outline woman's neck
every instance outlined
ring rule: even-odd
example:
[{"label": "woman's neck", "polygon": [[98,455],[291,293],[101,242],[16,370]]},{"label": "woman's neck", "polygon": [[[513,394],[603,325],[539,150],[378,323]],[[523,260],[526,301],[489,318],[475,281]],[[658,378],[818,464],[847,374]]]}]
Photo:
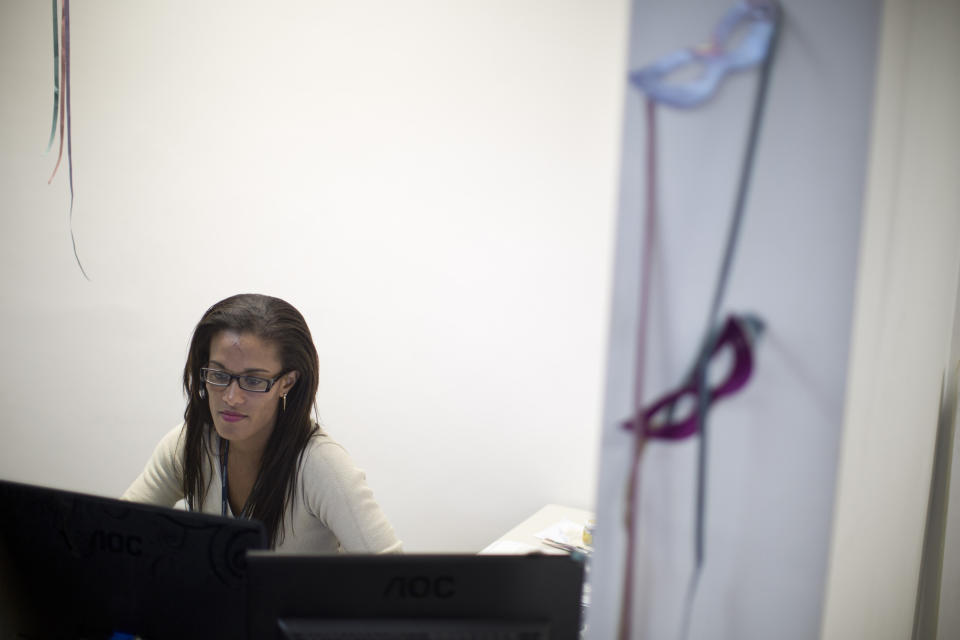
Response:
[{"label": "woman's neck", "polygon": [[230,462],[239,464],[246,468],[251,468],[258,469],[264,452],[273,430],[272,428],[263,431],[253,437],[241,440],[232,440],[228,441]]},{"label": "woman's neck", "polygon": [[247,469],[259,469],[265,445],[257,445],[247,442],[237,442],[228,442],[229,450],[229,458],[230,466],[235,468],[240,467]]}]

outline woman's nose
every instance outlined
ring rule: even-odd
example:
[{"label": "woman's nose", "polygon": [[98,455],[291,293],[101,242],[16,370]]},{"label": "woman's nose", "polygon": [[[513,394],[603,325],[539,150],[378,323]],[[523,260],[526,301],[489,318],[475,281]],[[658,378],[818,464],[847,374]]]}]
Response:
[{"label": "woman's nose", "polygon": [[242,391],[239,387],[239,382],[233,378],[224,390],[224,398],[231,404],[235,404],[243,396]]}]

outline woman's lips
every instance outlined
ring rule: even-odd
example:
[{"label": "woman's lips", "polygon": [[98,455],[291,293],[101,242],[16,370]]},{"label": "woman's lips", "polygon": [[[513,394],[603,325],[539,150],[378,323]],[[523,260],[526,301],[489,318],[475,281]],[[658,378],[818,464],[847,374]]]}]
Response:
[{"label": "woman's lips", "polygon": [[227,411],[223,411],[219,413],[224,421],[229,422],[235,422],[240,420],[246,417],[242,414]]}]

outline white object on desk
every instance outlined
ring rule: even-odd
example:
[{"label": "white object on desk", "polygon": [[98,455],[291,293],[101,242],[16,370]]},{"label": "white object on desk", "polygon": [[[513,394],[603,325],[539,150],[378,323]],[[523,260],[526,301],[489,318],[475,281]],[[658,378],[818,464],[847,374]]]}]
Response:
[{"label": "white object on desk", "polygon": [[[524,554],[534,552],[540,552],[550,554],[567,554],[567,551],[545,544],[541,536],[558,526],[564,532],[578,526],[582,532],[583,524],[594,518],[593,512],[555,504],[548,504],[479,552],[481,554]],[[582,539],[578,544],[583,545]]]}]

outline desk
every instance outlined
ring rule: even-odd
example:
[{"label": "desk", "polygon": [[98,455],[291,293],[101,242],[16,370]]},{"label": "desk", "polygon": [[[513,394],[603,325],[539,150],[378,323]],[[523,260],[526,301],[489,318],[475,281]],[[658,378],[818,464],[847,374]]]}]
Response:
[{"label": "desk", "polygon": [[534,552],[541,552],[549,554],[566,554],[566,551],[548,545],[535,535],[553,525],[565,521],[570,521],[582,527],[587,521],[594,518],[594,514],[590,511],[554,504],[548,504],[496,540],[479,552],[481,554],[522,554]]}]

